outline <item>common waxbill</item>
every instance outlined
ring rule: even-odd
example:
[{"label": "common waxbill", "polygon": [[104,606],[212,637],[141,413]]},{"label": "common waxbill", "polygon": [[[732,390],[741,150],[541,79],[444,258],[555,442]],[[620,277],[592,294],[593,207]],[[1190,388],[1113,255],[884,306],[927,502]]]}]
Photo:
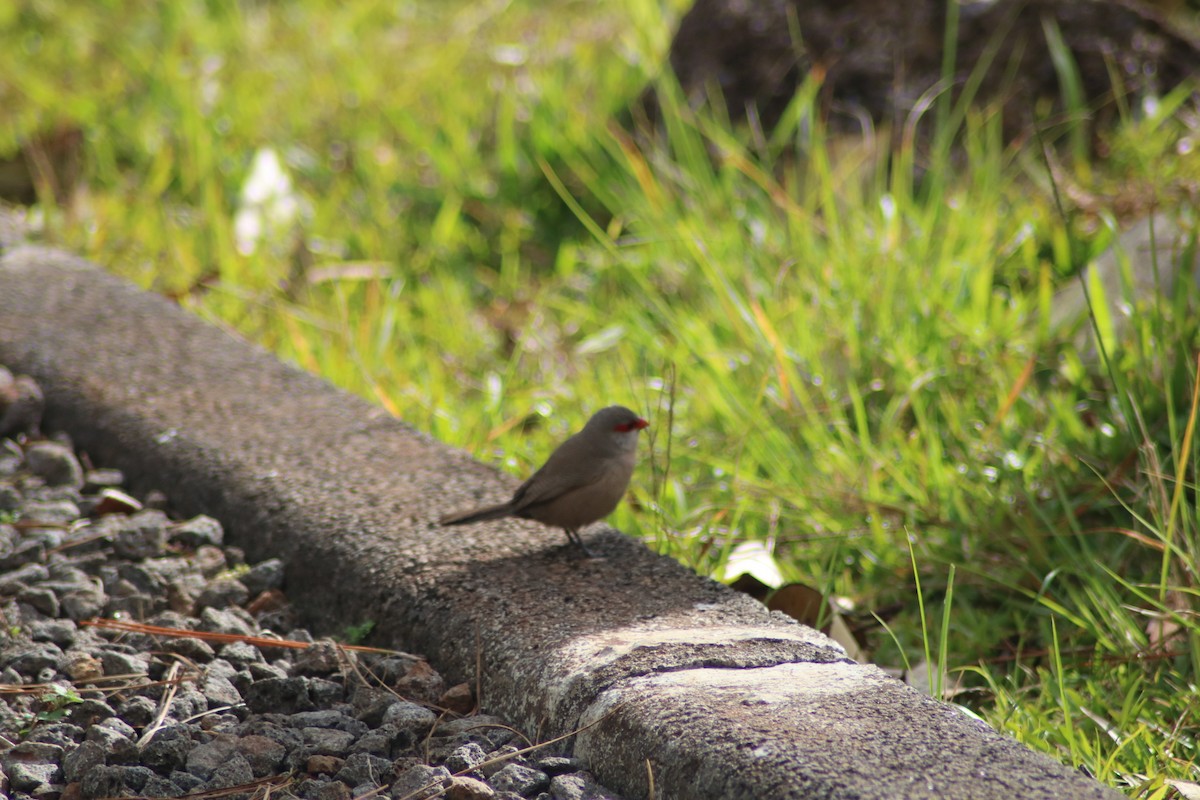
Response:
[{"label": "common waxbill", "polygon": [[571,436],[552,453],[543,466],[518,488],[507,502],[448,515],[439,520],[439,525],[458,525],[508,517],[529,519],[563,529],[568,539],[586,554],[591,555],[578,533],[579,529],[605,517],[614,510],[625,493],[633,472],[639,431],[650,424],[626,407],[613,405],[596,412],[579,432]]}]

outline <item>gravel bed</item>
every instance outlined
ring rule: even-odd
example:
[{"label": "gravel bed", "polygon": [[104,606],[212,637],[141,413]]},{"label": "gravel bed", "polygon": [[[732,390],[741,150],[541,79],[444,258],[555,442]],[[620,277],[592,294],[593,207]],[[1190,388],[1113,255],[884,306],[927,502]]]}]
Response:
[{"label": "gravel bed", "polygon": [[[441,676],[419,655],[349,651],[298,628],[286,596],[282,565],[276,558],[250,565],[238,548],[226,545],[221,525],[213,518],[171,519],[168,498],[156,495],[136,499],[122,492],[122,473],[88,464],[62,435],[41,436],[42,392],[34,381],[0,367],[0,772],[0,791],[13,798],[84,800],[109,797],[286,796],[323,800],[375,796],[402,798],[603,800],[619,796],[597,785],[578,761],[557,754],[552,745],[526,751],[530,740],[498,718],[476,713],[470,685],[446,686]],[[112,620],[227,636],[222,641],[169,633],[130,632],[91,623]],[[300,650],[247,641],[253,636],[308,644]]]}]

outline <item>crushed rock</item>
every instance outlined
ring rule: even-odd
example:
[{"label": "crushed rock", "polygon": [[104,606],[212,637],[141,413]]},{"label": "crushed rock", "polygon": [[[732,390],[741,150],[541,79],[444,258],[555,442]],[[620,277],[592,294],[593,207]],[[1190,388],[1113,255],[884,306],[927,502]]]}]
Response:
[{"label": "crushed rock", "polygon": [[[417,655],[350,651],[301,629],[286,598],[284,566],[277,558],[247,565],[241,550],[227,545],[220,522],[204,515],[177,521],[164,511],[161,494],[139,500],[125,493],[120,471],[95,467],[75,453],[66,435],[41,436],[42,393],[36,382],[0,367],[0,721],[0,791],[17,800],[84,800],[119,796],[170,797],[237,787],[236,798],[280,793],[310,800],[340,800],[364,796],[574,800],[620,800],[597,784],[581,763],[544,747],[530,751],[505,720],[476,713],[470,685],[447,686],[433,666]],[[88,624],[98,618],[228,635],[227,641],[119,630]],[[271,637],[311,644],[304,650],[247,642],[244,637]]]}]

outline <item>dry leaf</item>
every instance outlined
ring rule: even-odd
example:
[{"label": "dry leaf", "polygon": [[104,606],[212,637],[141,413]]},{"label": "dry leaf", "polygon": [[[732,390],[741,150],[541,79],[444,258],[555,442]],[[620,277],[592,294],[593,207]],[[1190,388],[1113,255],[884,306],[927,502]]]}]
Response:
[{"label": "dry leaf", "polygon": [[1188,781],[1184,781],[1172,779],[1168,779],[1163,782],[1174,789],[1183,800],[1200,800],[1200,784]]},{"label": "dry leaf", "polygon": [[744,573],[728,585],[734,590],[748,595],[753,598],[765,604],[767,598],[772,589],[749,573]]},{"label": "dry leaf", "polygon": [[821,611],[824,600],[822,593],[804,584],[792,583],[780,588],[771,595],[767,602],[767,607],[771,610],[781,611],[796,620],[811,627],[818,627],[818,623],[827,623],[829,618],[828,611],[822,619]]}]

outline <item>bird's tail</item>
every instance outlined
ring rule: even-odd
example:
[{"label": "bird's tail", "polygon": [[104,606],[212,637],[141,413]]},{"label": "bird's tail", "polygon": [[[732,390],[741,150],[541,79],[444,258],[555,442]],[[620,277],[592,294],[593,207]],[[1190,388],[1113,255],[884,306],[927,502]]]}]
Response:
[{"label": "bird's tail", "polygon": [[444,526],[468,524],[488,520],[511,516],[513,511],[510,501],[496,505],[488,506],[448,515],[438,520],[438,524]]}]

